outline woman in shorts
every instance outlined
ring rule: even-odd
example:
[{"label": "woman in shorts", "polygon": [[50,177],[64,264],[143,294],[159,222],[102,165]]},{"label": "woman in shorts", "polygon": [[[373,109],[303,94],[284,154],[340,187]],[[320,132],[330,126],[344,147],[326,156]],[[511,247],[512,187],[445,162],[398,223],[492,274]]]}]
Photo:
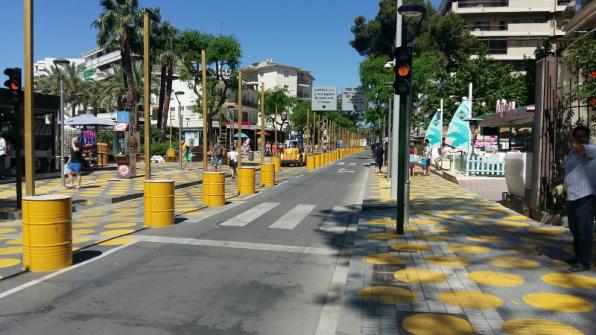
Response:
[{"label": "woman in shorts", "polygon": [[[83,161],[82,152],[79,143],[78,137],[73,137],[71,143],[70,153],[70,157],[69,161],[67,165],[68,172],[67,172],[69,184],[65,186],[68,188],[80,189],[81,185],[81,173]],[[73,185],[73,175],[77,175],[77,181],[76,185]]]}]

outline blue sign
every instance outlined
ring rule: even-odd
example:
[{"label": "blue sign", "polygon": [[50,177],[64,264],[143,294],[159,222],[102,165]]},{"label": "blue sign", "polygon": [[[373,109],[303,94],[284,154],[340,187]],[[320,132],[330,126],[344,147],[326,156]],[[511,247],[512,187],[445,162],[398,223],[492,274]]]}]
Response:
[{"label": "blue sign", "polygon": [[116,111],[116,122],[119,123],[129,123],[130,119],[130,112],[128,111]]}]

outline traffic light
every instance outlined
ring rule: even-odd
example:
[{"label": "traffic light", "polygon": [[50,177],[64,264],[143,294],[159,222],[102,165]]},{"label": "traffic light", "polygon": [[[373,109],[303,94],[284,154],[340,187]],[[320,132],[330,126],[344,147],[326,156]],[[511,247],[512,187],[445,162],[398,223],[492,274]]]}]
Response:
[{"label": "traffic light", "polygon": [[411,93],[411,85],[412,63],[412,57],[411,48],[405,46],[401,46],[394,49],[395,64],[394,67],[395,76],[395,80],[393,86],[396,95],[399,95],[403,97]]},{"label": "traffic light", "polygon": [[7,68],[4,70],[4,74],[9,77],[7,78],[9,79],[4,82],[4,86],[14,93],[19,93],[21,90],[21,69],[19,68]]}]

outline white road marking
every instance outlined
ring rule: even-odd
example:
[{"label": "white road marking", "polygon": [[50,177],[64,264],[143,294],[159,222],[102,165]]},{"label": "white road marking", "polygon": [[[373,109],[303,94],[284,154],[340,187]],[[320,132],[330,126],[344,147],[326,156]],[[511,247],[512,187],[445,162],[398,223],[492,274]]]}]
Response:
[{"label": "white road marking", "polygon": [[337,173],[355,173],[355,170],[348,170],[344,168],[341,168],[337,170]]},{"label": "white road marking", "polygon": [[295,178],[297,179],[303,176],[303,174],[301,174],[294,177]]},{"label": "white road marking", "polygon": [[357,164],[353,162],[348,164],[350,166],[354,166]]},{"label": "white road marking", "polygon": [[280,204],[280,203],[265,202],[258,205],[220,224],[222,226],[227,226],[242,227],[246,225]]},{"label": "white road marking", "polygon": [[129,244],[122,245],[115,248],[107,251],[98,256],[85,261],[63,269],[57,271],[37,279],[28,282],[8,290],[0,293],[0,299],[2,299],[13,294],[40,283],[58,276],[58,275],[62,274],[103,258],[111,254],[121,250],[134,244],[139,241],[136,241]]},{"label": "white road marking", "polygon": [[276,185],[276,187],[280,186],[288,182],[287,180],[285,181],[280,183]]},{"label": "white road marking", "polygon": [[344,162],[339,162],[338,165],[343,165],[346,163]]},{"label": "white road marking", "polygon": [[272,224],[269,228],[282,229],[294,229],[303,219],[307,217],[310,213],[316,206],[311,204],[298,204],[293,208]]},{"label": "white road marking", "polygon": [[330,248],[323,248],[303,247],[284,245],[279,245],[260,243],[239,242],[231,241],[182,238],[142,235],[135,235],[135,238],[139,238],[143,242],[165,243],[169,244],[192,245],[198,246],[219,247],[254,250],[265,251],[285,252],[289,253],[308,254],[326,256],[337,256],[337,251]]},{"label": "white road marking", "polygon": [[331,233],[342,233],[346,230],[351,211],[349,208],[342,206],[335,206],[330,214],[326,217],[324,221],[321,225],[319,229],[321,231]]}]

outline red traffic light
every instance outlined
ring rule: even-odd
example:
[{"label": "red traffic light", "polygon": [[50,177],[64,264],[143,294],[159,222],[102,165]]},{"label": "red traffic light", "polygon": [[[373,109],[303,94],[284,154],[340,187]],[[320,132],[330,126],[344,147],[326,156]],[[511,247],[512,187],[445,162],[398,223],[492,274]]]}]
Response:
[{"label": "red traffic light", "polygon": [[400,77],[408,77],[411,71],[410,66],[407,64],[402,64],[396,67],[396,75]]},{"label": "red traffic light", "polygon": [[9,77],[7,78],[9,79],[4,82],[4,86],[10,90],[11,91],[16,92],[20,91],[21,87],[21,69],[19,68],[7,68],[4,70],[4,74]]},{"label": "red traffic light", "polygon": [[15,81],[9,80],[5,82],[5,86],[10,90],[15,92],[19,90],[19,86]]}]

